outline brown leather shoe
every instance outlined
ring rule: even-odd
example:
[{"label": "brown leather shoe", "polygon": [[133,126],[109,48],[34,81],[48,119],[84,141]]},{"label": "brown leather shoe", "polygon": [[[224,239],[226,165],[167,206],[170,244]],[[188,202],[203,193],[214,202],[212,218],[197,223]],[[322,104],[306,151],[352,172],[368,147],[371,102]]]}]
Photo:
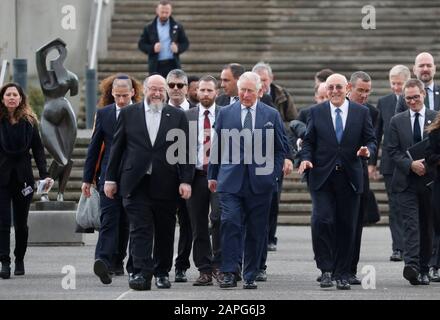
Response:
[{"label": "brown leather shoe", "polygon": [[200,273],[199,277],[193,284],[193,286],[208,286],[213,285],[211,273],[201,272]]}]

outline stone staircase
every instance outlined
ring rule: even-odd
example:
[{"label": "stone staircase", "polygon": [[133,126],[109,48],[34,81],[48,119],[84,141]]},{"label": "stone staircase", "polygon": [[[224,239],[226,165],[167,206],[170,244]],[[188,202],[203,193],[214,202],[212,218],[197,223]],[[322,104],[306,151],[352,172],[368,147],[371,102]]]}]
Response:
[{"label": "stone staircase", "polygon": [[[387,73],[392,66],[399,63],[411,66],[417,53],[424,50],[431,51],[435,54],[440,48],[440,41],[438,36],[440,4],[437,0],[409,1],[350,1],[346,0],[332,1],[309,0],[305,1],[283,0],[274,1],[260,0],[247,1],[241,0],[227,0],[219,2],[212,0],[190,1],[181,0],[173,2],[173,16],[184,25],[190,43],[190,49],[181,56],[183,69],[188,73],[198,75],[209,73],[219,77],[222,65],[231,62],[240,62],[249,69],[258,61],[264,60],[272,65],[276,81],[292,93],[299,108],[311,103],[313,92],[313,77],[315,72],[325,67],[329,67],[348,76],[356,70],[364,70],[372,75],[374,94],[371,101],[376,102],[377,97],[388,92]],[[137,43],[144,25],[154,17],[155,0],[116,0],[108,57],[99,61],[100,78],[115,72],[128,72],[140,79],[145,78],[147,71],[147,56],[137,49]],[[361,8],[365,5],[373,5],[376,10],[376,30],[364,30],[361,25],[364,15]]]},{"label": "stone staircase", "polygon": [[[292,95],[298,108],[311,104],[313,99],[314,73],[323,68],[329,68],[349,76],[353,71],[362,70],[367,72],[373,77],[373,91],[370,102],[377,103],[377,98],[389,92],[388,71],[394,64],[404,64],[411,68],[415,57],[420,51],[429,51],[436,57],[440,49],[440,39],[437,34],[440,27],[440,2],[436,0],[421,0],[416,2],[412,0],[357,1],[345,0],[326,1],[314,0],[225,0],[221,1],[207,0],[174,0],[173,5],[173,16],[184,25],[190,44],[190,49],[181,56],[183,69],[189,74],[200,75],[207,73],[219,77],[222,65],[231,62],[239,62],[249,69],[257,62],[262,60],[271,64],[276,82],[287,88]],[[115,0],[115,8],[108,48],[108,58],[98,60],[99,80],[116,72],[127,72],[142,81],[147,74],[147,56],[137,49],[137,43],[144,25],[153,18],[157,0]],[[305,186],[296,173],[285,179],[279,223],[308,224],[310,220],[311,200]],[[75,156],[78,160],[73,172],[66,199],[79,197],[81,162],[85,153],[85,141],[79,140]],[[383,182],[372,182],[371,187],[375,191],[383,217],[380,223],[387,223],[387,201]],[[367,5],[374,6],[376,15],[376,29],[363,30],[361,21],[368,13],[363,13],[362,8]],[[80,124],[84,122],[84,110],[78,116]]]}]

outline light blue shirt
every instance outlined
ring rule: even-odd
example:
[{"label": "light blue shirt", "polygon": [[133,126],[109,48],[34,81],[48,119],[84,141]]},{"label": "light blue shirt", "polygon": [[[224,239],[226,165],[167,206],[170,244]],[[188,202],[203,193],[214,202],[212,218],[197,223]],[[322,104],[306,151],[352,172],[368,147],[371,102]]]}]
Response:
[{"label": "light blue shirt", "polygon": [[158,34],[159,39],[161,47],[158,57],[158,61],[171,59],[175,58],[171,50],[171,41],[172,43],[170,36],[170,20],[168,19],[166,23],[162,25],[162,24],[158,18],[156,23]]}]

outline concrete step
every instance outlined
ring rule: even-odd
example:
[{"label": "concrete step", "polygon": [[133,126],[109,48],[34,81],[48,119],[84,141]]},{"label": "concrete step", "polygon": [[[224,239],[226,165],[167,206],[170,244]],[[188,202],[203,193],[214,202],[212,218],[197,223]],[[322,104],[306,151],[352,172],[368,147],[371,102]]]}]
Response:
[{"label": "concrete step", "polygon": [[[330,52],[334,49],[331,44],[315,43],[282,43],[278,44],[266,43],[249,43],[245,46],[241,43],[203,43],[203,41],[195,42],[191,42],[191,52],[203,53],[208,52],[237,51],[267,51],[296,53],[301,55],[307,52],[314,52],[315,56],[317,51],[325,51]],[[351,52],[362,51],[363,54],[375,52],[381,55],[391,55],[396,52],[403,50],[408,46],[404,43],[392,43],[384,47],[381,43],[369,42],[364,43],[353,43],[341,44],[337,47],[339,52]],[[128,42],[123,38],[111,39],[113,40],[109,44],[109,49],[108,56],[121,58],[128,57],[132,57],[136,56],[145,60],[145,54],[138,49],[137,40]],[[428,48],[440,49],[440,44],[427,45],[427,44],[423,47]],[[186,52],[182,57],[187,56]]]},{"label": "concrete step", "polygon": [[[292,215],[303,215],[307,214],[310,215],[312,211],[312,204],[310,203],[297,203],[299,204],[291,203],[280,203],[279,206],[279,213],[285,215],[287,214]],[[379,203],[379,211],[382,216],[382,213],[388,213],[389,208],[387,204],[383,204]]]},{"label": "concrete step", "polygon": [[[297,8],[293,7],[261,8],[257,10],[249,10],[249,7],[242,10],[237,7],[230,8],[224,7],[223,4],[217,8],[212,8],[208,11],[188,7],[173,11],[173,16],[180,22],[184,23],[194,21],[220,21],[220,20],[232,22],[236,21],[260,23],[264,22],[293,21],[331,21],[357,21],[361,22],[364,15],[361,10],[363,6],[359,5],[355,7],[338,8],[334,7],[330,8]],[[401,21],[403,16],[408,16],[412,19],[420,19],[420,21],[435,20],[440,12],[439,4],[428,7],[384,7],[376,10],[376,21],[384,20],[389,21]],[[148,22],[154,18],[155,14],[151,9],[142,9],[135,7],[115,10],[118,20],[135,20]]]},{"label": "concrete step", "polygon": [[[300,193],[288,192],[283,192],[281,195],[281,202],[284,203],[288,204],[307,203],[311,203],[311,197],[309,193],[307,192]],[[388,202],[388,198],[386,192],[376,192],[375,194],[377,202],[383,204],[387,204]]]},{"label": "concrete step", "polygon": [[[311,216],[309,215],[288,215],[280,214],[278,217],[278,224],[281,225],[310,225],[311,220]],[[388,225],[389,220],[388,216],[384,215],[381,215],[381,218],[379,222],[374,225],[384,225],[382,226]]]},{"label": "concrete step", "polygon": [[[192,20],[185,23],[185,30],[194,30],[201,31],[234,30],[249,29],[249,22],[237,20],[232,24],[223,20],[211,19],[207,21]],[[305,30],[322,30],[322,25],[314,21],[299,21],[295,18],[290,20],[281,20],[268,24],[252,24],[253,30],[267,30],[285,28],[293,29],[298,31]],[[440,25],[440,21],[437,19],[433,21],[429,20],[411,21],[413,20],[403,21],[399,20],[395,21],[384,20],[376,21],[376,31],[386,29],[398,29],[402,28],[404,30],[409,28],[422,29],[429,25],[434,28]],[[133,29],[137,31],[140,35],[146,23],[145,21],[140,21],[136,19],[122,20],[115,16],[112,20],[112,30],[128,30]],[[326,30],[339,30],[343,29],[350,30],[360,30],[359,18],[355,21],[335,21],[331,24],[326,24]]]},{"label": "concrete step", "polygon": [[[359,37],[359,36],[371,38],[379,38],[392,36],[396,37],[396,32],[394,28],[379,28],[375,30],[363,30],[362,28],[350,29],[311,29],[286,29],[272,26],[272,28],[258,29],[249,29],[248,25],[247,27],[242,29],[202,30],[198,30],[192,29],[186,30],[186,34],[191,41],[195,43],[203,42],[209,37],[215,36],[217,40],[227,37],[238,38],[251,38],[278,37],[276,38],[287,37],[292,37],[299,38],[300,42],[304,37],[311,38],[318,38],[330,36],[343,38],[350,42]],[[124,37],[128,40],[135,37],[138,41],[143,29],[124,29],[114,28],[112,32],[112,38],[116,39],[120,37]],[[425,40],[434,36],[438,33],[436,29],[425,30],[421,35],[417,37]],[[398,34],[397,39],[407,37],[413,35],[416,30],[403,30]],[[428,25],[419,27],[420,31]]]}]

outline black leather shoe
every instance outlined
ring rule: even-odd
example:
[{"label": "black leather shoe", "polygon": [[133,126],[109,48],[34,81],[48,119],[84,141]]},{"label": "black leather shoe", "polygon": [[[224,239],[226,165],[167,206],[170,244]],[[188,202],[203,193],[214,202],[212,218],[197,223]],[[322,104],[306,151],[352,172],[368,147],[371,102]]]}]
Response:
[{"label": "black leather shoe", "polygon": [[175,282],[187,282],[186,271],[187,270],[177,269],[176,268],[175,277]]},{"label": "black leather shoe", "polygon": [[124,274],[124,269],[123,262],[119,262],[121,263],[117,263],[111,268],[111,272],[116,276],[123,276]]},{"label": "black leather shoe", "polygon": [[426,273],[421,273],[419,277],[419,281],[421,285],[429,285],[430,283],[429,275]]},{"label": "black leather shoe", "polygon": [[255,281],[245,281],[243,285],[243,289],[257,289],[258,286],[257,285]]},{"label": "black leather shoe", "polygon": [[10,262],[2,262],[2,265],[0,273],[0,278],[5,279],[9,279],[11,274]]},{"label": "black leather shoe", "polygon": [[320,287],[322,288],[326,288],[333,287],[332,276],[331,272],[323,272],[321,276]]},{"label": "black leather shoe", "polygon": [[390,261],[397,261],[395,262],[401,261],[403,260],[402,253],[400,250],[395,250],[390,257]]},{"label": "black leather shoe", "polygon": [[437,268],[433,267],[431,267],[430,270],[429,274],[430,280],[430,281],[435,282],[440,282],[440,276]]},{"label": "black leather shoe", "polygon": [[361,280],[355,275],[351,275],[348,280],[349,284],[352,285],[361,285]]},{"label": "black leather shoe", "polygon": [[128,276],[128,282],[129,282],[135,278],[135,274],[133,273],[129,273]]},{"label": "black leather shoe", "polygon": [[420,280],[419,273],[416,269],[411,266],[408,266],[408,265],[404,267],[403,273],[403,277],[410,282],[411,285],[420,285]]},{"label": "black leather shoe", "polygon": [[228,288],[237,287],[237,283],[236,279],[235,274],[230,272],[226,272],[225,274],[224,272],[223,280],[219,283],[220,288]]},{"label": "black leather shoe", "polygon": [[132,278],[129,281],[129,287],[134,290],[140,291],[151,290],[151,277],[146,277],[141,274],[131,275]]},{"label": "black leather shoe", "polygon": [[168,277],[166,276],[161,276],[156,278],[155,284],[158,289],[167,289],[171,287],[171,284]]},{"label": "black leather shoe", "polygon": [[257,274],[257,275],[255,279],[255,281],[260,281],[262,282],[267,281],[267,277],[266,270],[260,270]]},{"label": "black leather shoe", "polygon": [[336,286],[338,290],[349,290],[351,289],[350,282],[349,284],[348,280],[343,279],[341,280],[336,280]]},{"label": "black leather shoe", "polygon": [[267,246],[267,251],[277,251],[277,245],[273,243],[269,243]]},{"label": "black leather shoe", "polygon": [[99,277],[101,282],[104,284],[110,284],[112,281],[108,268],[104,261],[100,259],[95,260],[95,261],[93,269],[95,274]]},{"label": "black leather shoe", "polygon": [[19,276],[21,276],[25,274],[24,261],[22,260],[15,260],[15,266],[14,275]]}]

